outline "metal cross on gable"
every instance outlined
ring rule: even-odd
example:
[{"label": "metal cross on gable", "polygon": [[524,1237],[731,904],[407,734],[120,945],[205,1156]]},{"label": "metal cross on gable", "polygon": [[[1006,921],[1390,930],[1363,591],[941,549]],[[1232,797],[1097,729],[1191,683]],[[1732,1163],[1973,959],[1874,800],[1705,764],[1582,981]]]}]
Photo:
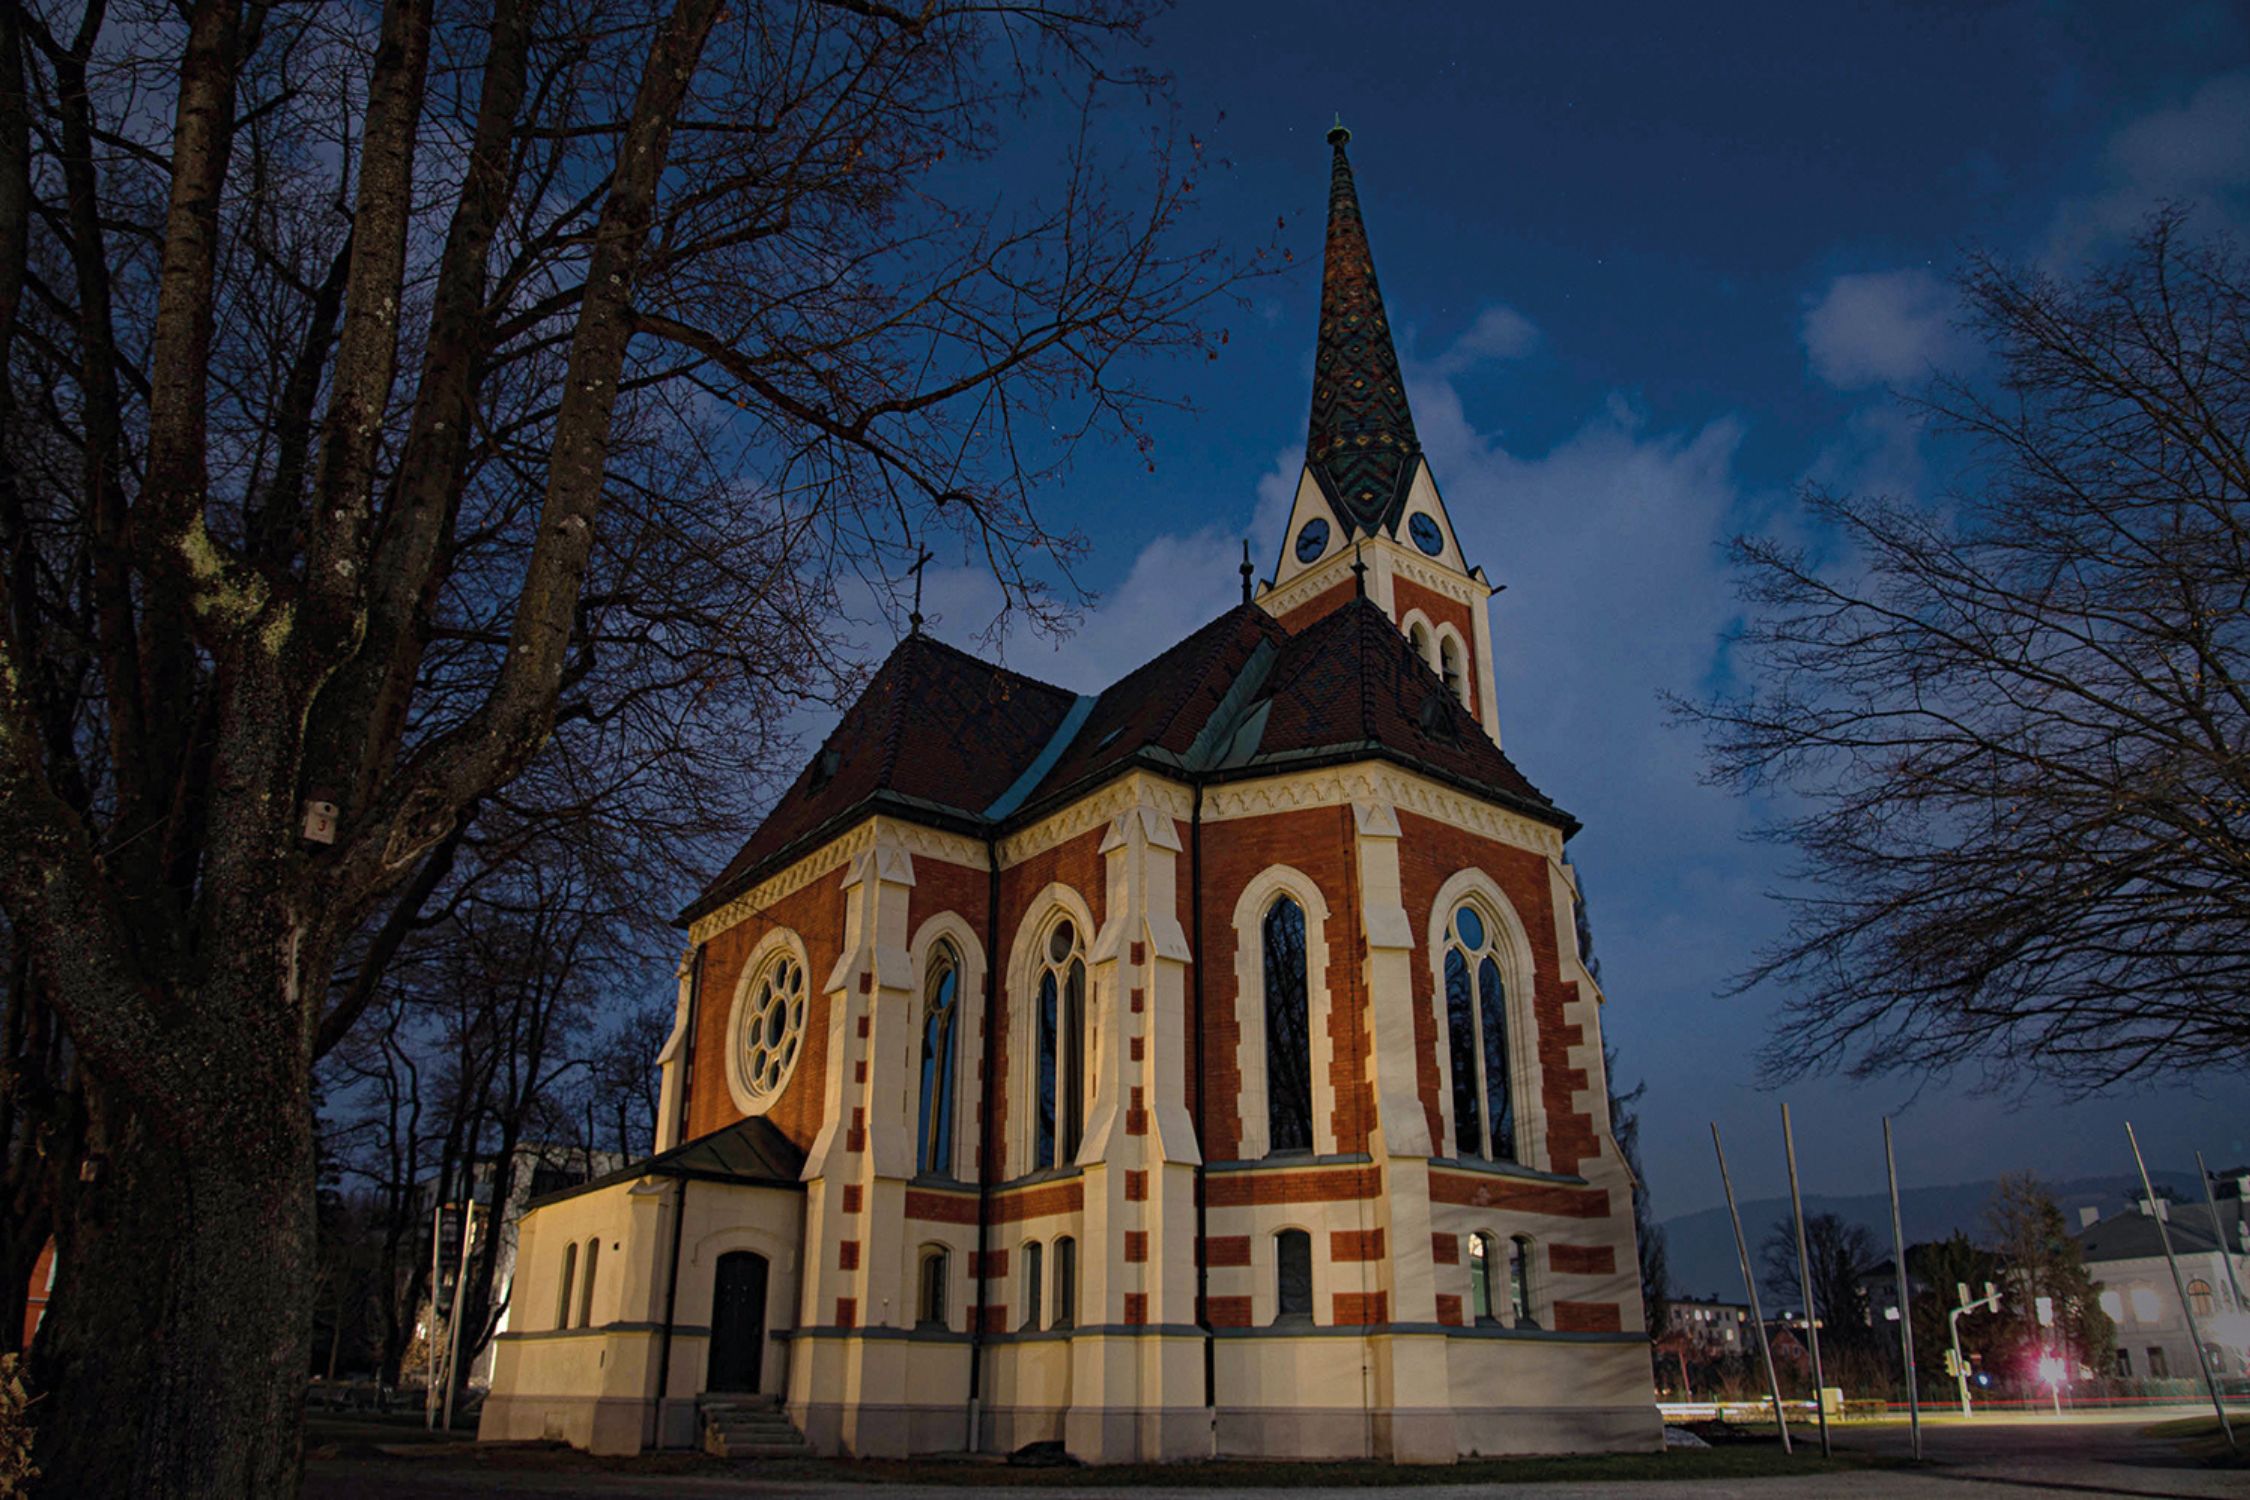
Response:
[{"label": "metal cross on gable", "polygon": [[921,612],[923,577],[925,566],[935,556],[925,548],[918,545],[918,557],[909,569],[914,578],[914,601],[910,619],[910,633],[919,634],[924,618]]}]

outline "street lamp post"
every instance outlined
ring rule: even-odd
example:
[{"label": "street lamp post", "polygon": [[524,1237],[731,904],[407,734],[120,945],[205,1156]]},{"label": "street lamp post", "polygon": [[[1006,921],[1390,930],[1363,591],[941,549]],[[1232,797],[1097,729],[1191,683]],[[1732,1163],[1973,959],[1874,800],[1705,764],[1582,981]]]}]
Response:
[{"label": "street lamp post", "polygon": [[1966,1363],[1961,1351],[1958,1322],[1963,1313],[1988,1309],[1997,1313],[2000,1306],[2000,1294],[1992,1282],[1986,1282],[1984,1297],[1971,1300],[1966,1283],[1957,1283],[1957,1294],[1961,1302],[1948,1316],[1950,1342],[1961,1412],[1965,1418],[1971,1415],[1971,1404],[1968,1386]]}]

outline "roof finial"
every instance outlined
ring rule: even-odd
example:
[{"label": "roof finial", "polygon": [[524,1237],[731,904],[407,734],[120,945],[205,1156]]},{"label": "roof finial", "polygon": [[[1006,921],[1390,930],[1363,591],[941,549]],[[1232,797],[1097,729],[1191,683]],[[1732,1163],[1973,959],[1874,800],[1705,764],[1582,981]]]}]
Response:
[{"label": "roof finial", "polygon": [[1357,597],[1365,599],[1366,595],[1365,577],[1367,569],[1363,556],[1363,542],[1356,542],[1354,548],[1354,562],[1351,570],[1354,574]]},{"label": "roof finial", "polygon": [[1337,112],[1331,129],[1327,132],[1326,139],[1331,145],[1340,146],[1351,140],[1351,131],[1344,126],[1339,112]]},{"label": "roof finial", "polygon": [[919,635],[924,619],[921,609],[923,574],[926,564],[933,559],[933,554],[918,544],[918,557],[910,569],[914,576],[914,603],[910,618],[910,635]]},{"label": "roof finial", "polygon": [[1254,569],[1251,559],[1248,538],[1242,540],[1242,561],[1239,566],[1239,572],[1241,576],[1242,602],[1247,605],[1252,602]]}]

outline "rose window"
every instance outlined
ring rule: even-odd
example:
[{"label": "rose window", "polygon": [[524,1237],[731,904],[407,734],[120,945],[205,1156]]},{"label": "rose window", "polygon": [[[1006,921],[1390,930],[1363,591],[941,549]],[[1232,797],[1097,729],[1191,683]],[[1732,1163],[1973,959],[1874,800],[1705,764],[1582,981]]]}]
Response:
[{"label": "rose window", "polygon": [[779,1092],[793,1066],[803,1037],[806,1003],[805,969],[792,957],[783,956],[768,966],[745,998],[738,1047],[739,1076],[744,1090],[758,1104],[769,1103]]}]

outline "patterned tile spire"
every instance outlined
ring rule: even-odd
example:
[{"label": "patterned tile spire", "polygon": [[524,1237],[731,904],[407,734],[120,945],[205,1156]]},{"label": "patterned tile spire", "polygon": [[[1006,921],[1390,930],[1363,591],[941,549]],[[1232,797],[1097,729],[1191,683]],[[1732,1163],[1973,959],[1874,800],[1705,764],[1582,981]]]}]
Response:
[{"label": "patterned tile spire", "polygon": [[1345,148],[1351,134],[1339,120],[1326,136],[1334,150],[1307,462],[1348,531],[1372,532],[1396,527],[1413,474],[1418,444]]}]

